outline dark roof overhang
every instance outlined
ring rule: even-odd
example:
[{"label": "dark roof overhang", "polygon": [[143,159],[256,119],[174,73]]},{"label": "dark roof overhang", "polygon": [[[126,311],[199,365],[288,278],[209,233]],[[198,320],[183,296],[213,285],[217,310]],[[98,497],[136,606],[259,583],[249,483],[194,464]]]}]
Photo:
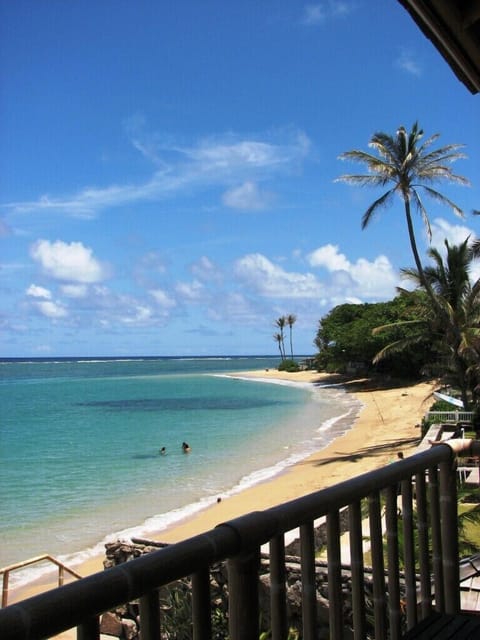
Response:
[{"label": "dark roof overhang", "polygon": [[429,38],[450,66],[456,75],[472,94],[480,93],[480,0],[398,0],[410,14],[425,36]]}]

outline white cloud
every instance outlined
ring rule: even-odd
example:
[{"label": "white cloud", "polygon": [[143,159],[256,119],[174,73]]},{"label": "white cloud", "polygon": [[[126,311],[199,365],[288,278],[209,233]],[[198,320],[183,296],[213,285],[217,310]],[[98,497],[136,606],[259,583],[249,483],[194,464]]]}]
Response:
[{"label": "white cloud", "polygon": [[311,266],[323,266],[329,271],[336,271],[341,269],[348,270],[350,264],[344,254],[338,253],[338,245],[327,244],[317,249],[307,256],[307,260]]},{"label": "white cloud", "polygon": [[354,263],[351,268],[351,274],[357,285],[356,291],[357,295],[372,298],[394,297],[395,293],[395,287],[399,281],[399,276],[394,270],[390,262],[386,256],[380,255],[372,262],[361,258]]},{"label": "white cloud", "polygon": [[317,4],[313,5],[311,4],[305,6],[303,12],[302,18],[301,20],[303,24],[310,25],[316,25],[320,24],[324,22],[326,17],[325,13],[324,8],[321,4]]},{"label": "white cloud", "polygon": [[360,257],[355,263],[351,263],[344,254],[339,253],[337,245],[328,244],[319,248],[307,255],[307,260],[310,265],[316,267],[325,267],[332,275],[332,287],[354,296],[373,299],[393,296],[395,292],[395,286],[399,283],[399,278],[387,257],[383,255],[379,256],[372,262]]},{"label": "white cloud", "polygon": [[[332,244],[309,254],[314,266],[322,266],[327,273],[319,274],[307,272],[289,271],[260,254],[249,254],[236,261],[234,265],[234,273],[240,285],[246,290],[254,305],[256,317],[264,317],[266,310],[275,300],[275,308],[270,308],[270,313],[285,313],[285,307],[299,316],[308,324],[314,324],[325,310],[346,302],[355,304],[392,298],[399,280],[387,258],[379,256],[373,262],[362,258],[352,264]],[[218,314],[222,313],[224,305],[220,305]]]},{"label": "white cloud", "polygon": [[[71,216],[87,218],[95,216],[99,211],[112,207],[143,201],[155,201],[175,194],[182,189],[198,187],[221,186],[232,183],[232,179],[246,181],[269,177],[281,172],[293,170],[307,155],[311,146],[308,138],[302,131],[285,135],[285,141],[275,142],[251,139],[240,140],[236,138],[202,140],[189,147],[168,143],[163,146],[157,142],[155,154],[163,153],[166,159],[162,162],[158,161],[154,172],[148,180],[138,184],[111,185],[106,187],[87,187],[75,194],[64,197],[41,196],[38,200],[7,203],[4,208],[14,213],[27,213],[35,211],[47,211],[64,213]],[[140,143],[136,140],[135,145],[138,149]],[[155,140],[154,134],[150,139]]]},{"label": "white cloud", "polygon": [[197,301],[201,300],[204,296],[205,291],[202,283],[197,280],[195,280],[189,283],[185,282],[177,283],[176,287],[175,287],[178,294],[184,301]]},{"label": "white cloud", "polygon": [[305,5],[303,11],[301,19],[301,23],[310,26],[316,26],[325,23],[328,19],[346,16],[353,10],[353,3],[342,0],[323,0],[323,2]]},{"label": "white cloud", "polygon": [[32,284],[29,287],[26,292],[26,295],[36,298],[42,298],[47,300],[51,299],[51,292],[47,289],[43,287]]},{"label": "white cloud", "polygon": [[86,247],[80,242],[65,243],[61,241],[51,242],[47,240],[38,240],[31,248],[30,253],[32,258],[40,264],[44,272],[56,279],[78,283],[94,283],[106,278],[106,270],[92,254],[92,250]]},{"label": "white cloud", "polygon": [[67,284],[61,286],[61,290],[64,295],[70,298],[74,298],[78,299],[85,298],[88,293],[88,286],[81,284]]},{"label": "white cloud", "polygon": [[91,288],[91,294],[88,299],[89,305],[88,309],[95,322],[104,327],[113,327],[119,324],[123,325],[134,326],[150,326],[158,323],[159,319],[164,319],[163,313],[159,316],[155,314],[155,310],[146,301],[139,298],[124,294],[120,294],[110,290],[106,287],[97,285]]},{"label": "white cloud", "polygon": [[141,325],[150,324],[153,315],[152,311],[149,307],[142,305],[137,305],[132,308],[129,315],[124,315],[120,317],[120,321],[124,324],[129,325]]},{"label": "white cloud", "polygon": [[61,303],[57,303],[53,301],[49,300],[36,301],[35,305],[42,315],[52,319],[56,319],[66,317],[68,313],[65,307]]},{"label": "white cloud", "polygon": [[213,281],[219,283],[222,279],[222,274],[219,268],[206,256],[201,256],[200,259],[191,265],[191,272],[195,277],[197,279],[203,282]]},{"label": "white cloud", "polygon": [[412,53],[406,50],[403,50],[396,61],[396,65],[401,69],[412,75],[417,76],[417,77],[422,75],[422,69],[417,60]]},{"label": "white cloud", "polygon": [[168,309],[172,308],[176,306],[176,302],[168,293],[161,289],[153,289],[149,291],[150,295],[154,298],[157,304],[164,309]]},{"label": "white cloud", "polygon": [[213,168],[225,168],[229,169],[236,166],[266,166],[277,163],[281,158],[276,147],[270,144],[253,140],[246,140],[229,144],[217,143],[208,141],[190,149],[185,148],[184,151],[189,157],[199,163],[203,166]]},{"label": "white cloud", "polygon": [[159,253],[154,251],[150,251],[141,258],[139,265],[139,269],[146,272],[160,274],[164,274],[166,270],[166,265],[164,260]]},{"label": "white cloud", "polygon": [[343,16],[347,15],[351,13],[354,7],[354,3],[341,0],[329,0],[329,5],[332,15],[337,16]]},{"label": "white cloud", "polygon": [[465,241],[465,240],[469,235],[472,241],[476,236],[475,231],[462,224],[452,224],[442,218],[436,218],[431,224],[432,237],[431,240],[431,246],[436,248],[442,255],[445,251],[445,238],[449,243],[451,245],[457,245]]},{"label": "white cloud", "polygon": [[[477,237],[474,230],[462,224],[452,224],[442,218],[436,218],[431,225],[432,235],[431,246],[437,249],[441,256],[445,257],[446,253],[445,240],[448,240],[450,246],[454,245],[458,245],[465,241],[469,237],[469,243],[473,242]],[[472,264],[470,270],[470,278],[473,283],[480,278],[480,260],[476,259]]]},{"label": "white cloud", "polygon": [[254,303],[239,292],[228,292],[216,300],[214,305],[209,308],[208,317],[216,321],[227,321],[230,325],[232,322],[246,324],[258,324],[263,321],[263,315],[259,311],[258,304]]},{"label": "white cloud", "polygon": [[249,254],[236,261],[234,268],[236,276],[242,281],[246,283],[261,296],[283,298],[312,298],[319,297],[323,292],[323,287],[313,274],[308,273],[304,274],[286,271],[273,263],[261,254]]},{"label": "white cloud", "polygon": [[248,211],[253,211],[265,209],[269,206],[273,200],[273,195],[265,191],[261,191],[255,183],[251,181],[246,181],[241,185],[225,192],[222,197],[222,201],[225,206],[236,209]]}]

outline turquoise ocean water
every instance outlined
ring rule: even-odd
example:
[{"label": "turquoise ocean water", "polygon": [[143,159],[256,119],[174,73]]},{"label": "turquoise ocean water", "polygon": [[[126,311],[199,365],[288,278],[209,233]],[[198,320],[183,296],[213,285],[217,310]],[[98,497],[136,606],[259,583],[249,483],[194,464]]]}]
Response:
[{"label": "turquoise ocean water", "polygon": [[[106,540],[153,534],[216,501],[270,477],[322,447],[350,427],[358,412],[359,404],[339,387],[322,387],[241,379],[241,371],[277,367],[276,357],[226,358],[172,358],[0,360],[0,508],[0,567],[48,552],[72,566],[103,549]],[[12,586],[18,586],[38,576],[38,568],[12,574]],[[192,447],[187,456],[180,449],[184,440]],[[160,447],[166,447],[167,455],[159,455]]]}]

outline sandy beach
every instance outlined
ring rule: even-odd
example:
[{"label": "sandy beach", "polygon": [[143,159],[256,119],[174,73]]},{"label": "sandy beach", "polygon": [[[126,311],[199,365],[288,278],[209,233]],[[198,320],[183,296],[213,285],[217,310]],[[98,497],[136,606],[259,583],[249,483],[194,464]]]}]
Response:
[{"label": "sandy beach", "polygon": [[[338,376],[312,372],[284,373],[274,370],[246,371],[236,375],[263,378],[284,379],[295,382],[321,384],[341,384],[347,392],[354,393],[362,405],[359,417],[350,430],[323,449],[284,471],[281,475],[225,499],[153,537],[157,540],[170,543],[182,540],[212,528],[217,524],[253,510],[262,510],[331,485],[383,465],[395,459],[398,451],[403,451],[405,456],[413,454],[420,438],[419,422],[432,402],[433,381],[408,385],[404,382],[397,384],[391,380],[348,379]],[[10,592],[9,604],[56,585],[43,581],[37,584]],[[73,568],[83,577],[103,569],[103,554]]]}]

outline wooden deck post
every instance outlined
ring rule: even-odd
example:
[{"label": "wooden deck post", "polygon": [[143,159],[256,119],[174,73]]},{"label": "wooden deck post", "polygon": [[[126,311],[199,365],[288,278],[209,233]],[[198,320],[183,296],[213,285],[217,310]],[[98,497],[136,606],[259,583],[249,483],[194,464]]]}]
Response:
[{"label": "wooden deck post", "polygon": [[229,631],[231,640],[258,640],[259,634],[259,607],[258,584],[258,573],[260,562],[260,552],[258,548],[253,551],[246,552],[228,560],[227,564],[229,585]]}]

